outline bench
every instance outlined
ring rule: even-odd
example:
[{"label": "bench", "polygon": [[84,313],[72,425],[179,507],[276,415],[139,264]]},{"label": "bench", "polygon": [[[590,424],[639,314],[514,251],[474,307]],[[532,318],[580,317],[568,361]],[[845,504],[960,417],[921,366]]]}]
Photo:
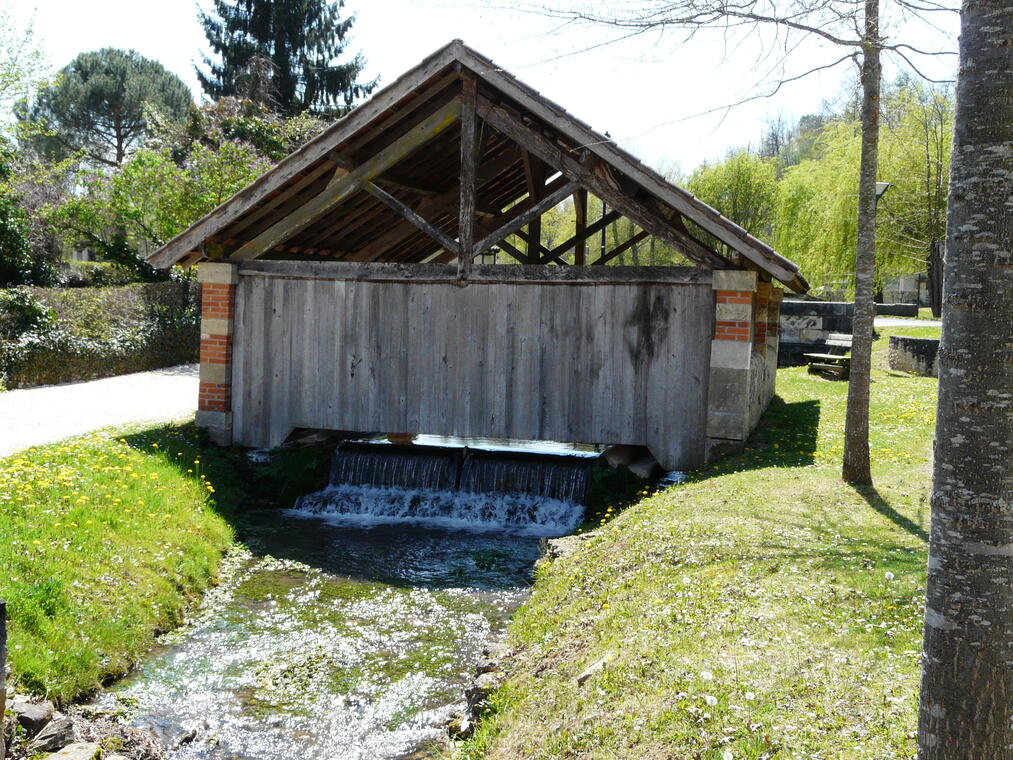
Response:
[{"label": "bench", "polygon": [[850,371],[850,354],[853,336],[849,334],[843,334],[831,333],[826,342],[829,353],[807,353],[803,355],[808,361],[808,373],[824,373],[832,375],[840,379],[848,379]]}]

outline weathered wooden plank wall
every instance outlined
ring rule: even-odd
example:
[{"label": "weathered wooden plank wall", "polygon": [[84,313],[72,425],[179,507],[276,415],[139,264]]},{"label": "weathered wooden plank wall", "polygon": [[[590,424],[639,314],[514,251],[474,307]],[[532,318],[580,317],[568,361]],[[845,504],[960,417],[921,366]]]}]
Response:
[{"label": "weathered wooden plank wall", "polygon": [[235,442],[251,446],[277,445],[295,427],[371,432],[401,432],[596,443],[647,444],[665,467],[674,468],[700,465],[704,456],[713,299],[707,270],[678,268],[528,267],[477,268],[467,286],[455,283],[455,266],[354,265],[326,262],[252,262],[240,268],[234,341],[233,394]]}]

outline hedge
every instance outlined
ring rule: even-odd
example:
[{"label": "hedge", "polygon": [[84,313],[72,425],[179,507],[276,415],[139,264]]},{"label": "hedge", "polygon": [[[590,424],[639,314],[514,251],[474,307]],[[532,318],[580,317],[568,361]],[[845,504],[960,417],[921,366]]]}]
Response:
[{"label": "hedge", "polygon": [[181,280],[119,287],[58,289],[18,288],[0,292],[0,379],[7,388],[14,388],[100,378],[196,361],[198,353],[200,312],[199,289],[195,281]]}]

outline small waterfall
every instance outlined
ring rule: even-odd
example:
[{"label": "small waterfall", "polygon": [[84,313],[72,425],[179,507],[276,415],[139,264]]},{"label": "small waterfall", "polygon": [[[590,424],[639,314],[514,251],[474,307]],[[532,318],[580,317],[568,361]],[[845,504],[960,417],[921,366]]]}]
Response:
[{"label": "small waterfall", "polygon": [[582,518],[593,458],[585,457],[523,454],[425,446],[397,446],[381,444],[345,443],[335,452],[329,487],[300,498],[291,512],[294,516],[319,518],[337,524],[368,525],[411,521],[438,527],[477,530],[503,530],[541,536],[558,536],[574,531]]},{"label": "small waterfall", "polygon": [[589,459],[580,457],[556,456],[551,457],[517,454],[505,456],[500,453],[470,451],[465,459],[460,480],[461,490],[473,493],[522,493],[581,504],[585,503],[590,475]]},{"label": "small waterfall", "polygon": [[337,448],[333,459],[330,480],[331,485],[343,485],[397,486],[406,488],[453,489],[456,485],[460,468],[460,455],[458,451],[437,447],[403,446],[350,443]]}]

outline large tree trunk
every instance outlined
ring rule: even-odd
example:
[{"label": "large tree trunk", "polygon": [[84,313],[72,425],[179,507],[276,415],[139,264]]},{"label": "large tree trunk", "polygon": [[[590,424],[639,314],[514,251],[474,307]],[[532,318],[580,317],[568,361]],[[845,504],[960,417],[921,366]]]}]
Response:
[{"label": "large tree trunk", "polygon": [[847,403],[842,478],[849,483],[867,485],[872,483],[869,450],[869,398],[874,314],[875,310],[874,297],[876,230],[876,183],[877,179],[881,73],[879,27],[879,0],[865,0],[865,23],[861,79],[863,92],[862,113],[862,140],[859,185],[855,292],[850,377]]},{"label": "large tree trunk", "polygon": [[1013,9],[1008,0],[965,0],[962,11],[960,65],[948,210],[939,388],[919,732],[920,757],[924,760],[1010,760],[1013,756],[1013,348],[1013,74]]}]

